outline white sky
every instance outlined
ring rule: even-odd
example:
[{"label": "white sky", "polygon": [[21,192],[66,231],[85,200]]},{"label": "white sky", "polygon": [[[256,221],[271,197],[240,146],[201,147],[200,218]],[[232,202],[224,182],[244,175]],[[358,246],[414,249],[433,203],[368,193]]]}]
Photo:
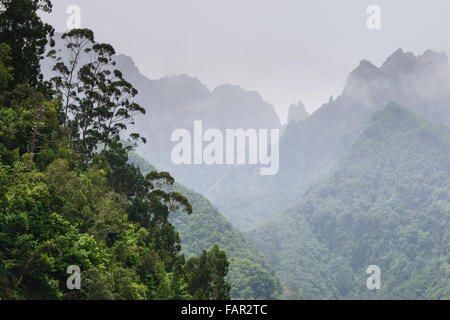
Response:
[{"label": "white sky", "polygon": [[[82,27],[94,29],[97,41],[112,43],[117,51],[132,57],[143,74],[153,79],[167,75],[185,73],[198,78],[211,89],[220,84],[227,83],[239,85],[245,89],[259,91],[266,101],[273,104],[284,122],[287,108],[292,103],[302,99],[309,111],[315,110],[332,95],[337,96],[342,90],[349,72],[356,67],[361,59],[367,59],[378,65],[382,63],[386,57],[399,48],[419,54],[427,49],[450,52],[450,0],[444,0],[111,0],[53,0],[55,12],[43,18],[49,22],[60,32],[66,31],[67,11],[68,5],[77,5],[81,8]],[[378,31],[368,30],[366,26],[367,15],[366,10],[369,5],[378,5],[382,11],[382,29]]]}]

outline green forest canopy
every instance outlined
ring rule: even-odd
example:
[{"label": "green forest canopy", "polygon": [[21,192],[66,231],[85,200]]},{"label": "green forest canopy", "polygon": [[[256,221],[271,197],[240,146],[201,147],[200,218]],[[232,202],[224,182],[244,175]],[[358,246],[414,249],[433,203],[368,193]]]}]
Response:
[{"label": "green forest canopy", "polygon": [[[192,208],[186,197],[177,192],[166,192],[163,187],[174,184],[174,179],[166,172],[151,171],[145,177],[138,168],[128,162],[128,153],[133,145],[146,141],[137,134],[130,134],[131,146],[125,147],[119,140],[120,133],[125,130],[135,115],[145,111],[133,99],[137,92],[115,67],[112,58],[115,49],[108,44],[95,42],[93,32],[87,29],[73,30],[63,35],[68,49],[80,54],[76,57],[89,56],[64,62],[55,50],[49,53],[55,60],[56,77],[50,82],[43,82],[40,70],[40,62],[54,29],[41,21],[37,11],[51,12],[50,0],[0,0],[0,117],[0,299],[229,299],[230,285],[226,279],[229,263],[224,253],[217,245],[186,261],[181,249],[179,236],[169,221],[169,215],[176,211],[191,214]],[[81,268],[82,290],[69,290],[66,285],[67,270],[72,264]]]},{"label": "green forest canopy", "polygon": [[[435,125],[420,118],[404,108],[396,105],[390,105],[385,109],[374,114],[370,127],[364,132],[346,155],[325,179],[310,188],[297,204],[278,217],[250,234],[251,240],[275,268],[283,283],[288,287],[292,298],[319,299],[450,299],[450,293],[450,224],[450,133],[448,128]],[[368,290],[366,286],[367,275],[366,270],[369,265],[379,265],[382,281],[380,290]]]}]

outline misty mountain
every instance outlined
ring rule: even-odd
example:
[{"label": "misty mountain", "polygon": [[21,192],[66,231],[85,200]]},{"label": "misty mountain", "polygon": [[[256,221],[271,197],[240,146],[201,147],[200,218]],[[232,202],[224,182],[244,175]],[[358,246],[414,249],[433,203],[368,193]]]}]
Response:
[{"label": "misty mountain", "polygon": [[[273,106],[265,102],[258,92],[244,90],[238,86],[226,84],[217,87],[211,91],[196,78],[185,74],[169,76],[156,80],[150,80],[141,74],[130,57],[123,55],[118,55],[116,59],[118,68],[123,71],[125,76],[139,91],[138,102],[148,110],[146,116],[136,119],[135,129],[143,130],[151,139],[150,143],[140,149],[151,157],[160,157],[157,162],[165,166],[170,165],[170,150],[174,144],[170,140],[172,131],[179,128],[192,130],[194,120],[202,120],[204,129],[215,128],[223,130],[229,128],[240,128],[244,129],[255,128],[280,128],[281,124]],[[161,155],[153,155],[157,150]]]},{"label": "misty mountain", "polygon": [[428,50],[422,55],[416,56],[400,49],[393,53],[379,68],[368,61],[362,61],[359,65],[349,76],[343,93],[322,106],[306,119],[301,121],[293,121],[288,124],[280,141],[280,169],[277,175],[270,177],[260,177],[255,170],[240,175],[240,183],[234,186],[234,192],[227,193],[234,177],[221,181],[221,185],[215,185],[217,198],[211,193],[206,194],[216,206],[236,225],[245,230],[262,223],[277,214],[277,208],[284,208],[294,203],[310,184],[327,174],[341,155],[354,143],[357,138],[368,126],[372,113],[385,107],[392,102],[402,105],[426,119],[439,124],[450,125],[450,71],[446,55]]},{"label": "misty mountain", "polygon": [[[117,69],[121,70],[126,80],[132,83],[139,93],[135,100],[146,109],[146,114],[135,118],[135,125],[128,125],[128,133],[137,132],[147,139],[147,144],[139,146],[136,150],[159,170],[169,171],[180,183],[206,196],[216,205],[222,203],[222,196],[225,204],[231,202],[235,193],[235,186],[240,183],[241,177],[254,175],[252,168],[247,165],[234,166],[226,165],[215,165],[211,166],[201,165],[174,165],[171,158],[171,151],[176,143],[171,141],[171,135],[175,129],[186,129],[192,133],[194,121],[202,121],[204,130],[211,128],[217,128],[223,132],[227,129],[281,129],[281,124],[273,106],[264,101],[259,93],[252,91],[247,91],[236,85],[224,84],[210,90],[198,79],[185,74],[167,76],[160,79],[149,79],[140,72],[131,57],[124,55],[116,55],[115,59]],[[51,70],[54,62],[46,58],[42,64],[43,73],[48,80],[53,74]],[[63,41],[58,34],[56,40],[56,50],[61,49],[61,56],[68,57]],[[248,228],[253,227],[252,215],[243,215]],[[226,211],[227,206],[219,206],[220,211],[225,210],[224,215],[229,218],[234,216]],[[245,189],[243,195],[247,194],[251,189]],[[231,221],[235,224],[240,225],[239,221]],[[280,207],[272,207],[277,211]]]},{"label": "misty mountain", "polygon": [[141,74],[130,57],[119,55],[116,60],[118,68],[123,71],[125,77],[140,91],[136,101],[146,108],[146,115],[135,119],[135,126],[130,127],[130,132],[138,132],[145,137],[149,137],[148,143],[139,147],[137,151],[158,169],[169,171],[182,184],[206,196],[215,199],[220,195],[215,191],[233,192],[233,186],[223,186],[221,181],[228,177],[232,177],[232,184],[238,183],[241,172],[248,172],[247,166],[212,165],[214,166],[174,165],[170,157],[172,149],[176,143],[171,141],[171,135],[174,130],[182,128],[192,133],[194,121],[203,121],[203,130],[210,128],[217,128],[223,132],[227,129],[277,129],[281,127],[280,121],[272,105],[265,102],[258,92],[244,90],[236,85],[221,85],[211,91],[195,77],[191,77],[185,74],[169,76],[156,80],[150,80]]},{"label": "misty mountain", "polygon": [[[193,123],[197,120],[202,120],[204,131],[208,128],[217,128],[223,132],[227,129],[276,129],[281,128],[280,121],[272,105],[265,102],[258,92],[244,90],[238,86],[232,85],[221,85],[211,91],[196,78],[186,75],[170,76],[157,80],[150,80],[142,75],[129,57],[120,54],[117,58],[117,65],[123,72],[125,76],[139,91],[137,101],[148,110],[146,115],[136,119],[136,125],[129,130],[150,138],[148,143],[139,147],[137,151],[141,154],[158,169],[169,171],[182,184],[204,195],[235,225],[243,229],[253,227],[259,219],[258,215],[253,212],[246,212],[251,210],[252,203],[241,205],[255,193],[257,198],[260,198],[258,185],[248,185],[252,178],[259,175],[259,167],[244,165],[238,166],[222,165],[202,166],[186,165],[174,165],[170,159],[171,151],[175,143],[170,140],[172,132],[176,129],[183,128],[193,132]],[[279,211],[280,206],[266,202],[270,212]],[[235,215],[235,203],[240,207]],[[270,180],[270,177],[263,177],[262,180]],[[242,182],[244,189],[238,187]]]},{"label": "misty mountain", "polygon": [[[449,267],[450,243],[450,130],[446,127],[433,124],[396,105],[390,105],[385,109],[374,114],[369,126],[326,178],[313,185],[296,204],[285,212],[249,234],[251,240],[275,268],[283,283],[290,289],[291,297],[306,299],[346,298],[421,299],[446,299],[450,297]],[[366,286],[366,268],[372,264],[381,267],[381,290],[368,290]]]},{"label": "misty mountain", "polygon": [[379,68],[365,59],[350,74],[342,94],[325,104],[308,117],[301,102],[290,107],[289,121],[282,129],[283,134],[280,141],[280,169],[276,176],[260,176],[259,167],[244,165],[240,166],[218,165],[174,165],[170,158],[171,150],[175,143],[169,140],[174,129],[184,128],[193,133],[193,121],[202,119],[204,128],[217,128],[221,130],[239,128],[281,128],[280,122],[272,106],[264,101],[257,92],[246,91],[237,86],[225,85],[210,90],[196,78],[186,75],[168,76],[161,79],[151,80],[141,74],[131,58],[124,55],[117,56],[117,66],[139,91],[138,102],[147,109],[147,114],[136,119],[136,125],[128,130],[149,138],[148,143],[139,147],[137,151],[158,169],[169,171],[182,184],[204,195],[222,212],[225,217],[241,230],[249,230],[262,224],[296,201],[311,183],[324,176],[335,164],[338,158],[349,148],[368,125],[372,113],[383,108],[390,102],[398,103],[429,120],[446,125],[450,124],[450,71],[446,55],[428,50],[422,55],[416,56],[400,49],[393,53]]}]

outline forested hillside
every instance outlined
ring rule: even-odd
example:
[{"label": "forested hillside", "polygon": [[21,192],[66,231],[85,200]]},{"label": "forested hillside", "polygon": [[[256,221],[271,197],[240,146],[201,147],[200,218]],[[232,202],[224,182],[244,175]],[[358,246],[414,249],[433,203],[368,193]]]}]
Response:
[{"label": "forested hillside", "polygon": [[[447,128],[432,124],[397,105],[390,105],[372,117],[371,123],[350,150],[326,178],[309,189],[297,204],[286,212],[249,235],[251,240],[275,268],[283,283],[289,288],[291,297],[306,298],[328,298],[450,299],[450,133]],[[368,290],[366,286],[366,268],[371,265],[378,265],[381,270],[382,285],[380,290]]]},{"label": "forested hillside", "polygon": [[[192,208],[186,197],[177,192],[164,190],[175,182],[169,173],[152,171],[144,176],[137,167],[129,163],[128,154],[132,147],[146,141],[136,133],[131,134],[126,147],[120,142],[120,136],[135,117],[145,110],[134,101],[137,91],[116,68],[112,59],[115,52],[111,45],[95,42],[93,31],[86,29],[75,29],[64,35],[67,47],[73,54],[69,60],[60,58],[58,51],[49,52],[54,59],[56,76],[50,82],[41,80],[40,64],[54,29],[41,21],[37,11],[51,12],[52,6],[50,0],[0,0],[0,299],[229,299],[230,285],[226,280],[229,264],[224,252],[216,245],[208,251],[204,250],[186,261],[181,249],[179,235],[169,221],[170,214],[191,214]],[[67,284],[73,265],[81,271],[81,287],[71,290]]]},{"label": "forested hillside", "polygon": [[249,243],[242,233],[235,229],[211,204],[207,199],[200,195],[175,183],[174,189],[186,196],[192,205],[193,211],[191,215],[176,214],[172,216],[170,221],[180,235],[182,251],[188,257],[198,255],[204,248],[208,248],[217,243],[223,249],[230,261],[230,267],[228,279],[232,286],[231,293],[232,298],[239,299],[274,299],[279,298],[282,291],[280,283],[274,272],[266,260],[258,251],[254,246]]},{"label": "forested hillside", "polygon": [[[282,288],[278,279],[264,257],[247,240],[242,233],[235,229],[205,197],[176,183],[169,188],[169,190],[178,192],[186,196],[192,207],[192,214],[187,215],[182,212],[171,215],[169,221],[173,224],[181,239],[181,252],[188,257],[198,256],[205,249],[217,244],[223,249],[230,261],[230,268],[228,279],[231,285],[231,297],[235,299],[273,299],[281,297]],[[153,167],[146,162],[143,158],[134,153],[130,153],[130,162],[139,167],[144,173],[152,171]]]}]

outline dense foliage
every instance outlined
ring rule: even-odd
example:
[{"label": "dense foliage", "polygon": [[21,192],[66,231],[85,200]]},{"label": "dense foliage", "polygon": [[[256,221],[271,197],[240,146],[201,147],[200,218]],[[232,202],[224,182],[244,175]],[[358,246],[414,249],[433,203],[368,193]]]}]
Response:
[{"label": "dense foliage", "polygon": [[[11,89],[17,84],[27,82],[34,86],[41,84],[42,76],[40,70],[40,63],[44,56],[45,51],[50,38],[54,32],[53,27],[43,22],[38,15],[38,11],[51,12],[52,6],[50,0],[0,0],[0,41],[9,44],[11,51],[11,59],[10,64],[13,68],[12,72],[14,76],[8,84]],[[49,44],[54,44],[51,40]]]},{"label": "dense foliage", "polygon": [[[404,108],[392,104],[373,116],[372,123],[328,177],[310,189],[296,206],[251,235],[254,243],[267,257],[289,288],[289,296],[301,298],[371,298],[414,299],[450,299],[449,267],[450,245],[450,133],[448,129],[430,123],[416,116]],[[372,264],[381,267],[381,290],[368,290],[366,268]]]},{"label": "dense foliage", "polygon": [[[132,144],[125,147],[119,140],[120,133],[133,121],[133,116],[144,110],[132,100],[137,92],[114,67],[111,57],[115,51],[109,44],[96,44],[91,30],[73,30],[63,36],[67,41],[67,49],[76,50],[81,37],[86,44],[79,53],[89,57],[79,60],[72,58],[66,63],[55,51],[50,53],[56,60],[53,86],[41,81],[39,62],[53,28],[41,22],[37,10],[51,11],[50,0],[0,0],[0,12],[0,299],[229,299],[230,286],[225,279],[229,264],[224,252],[217,246],[186,262],[181,250],[179,235],[169,221],[169,215],[174,212],[192,213],[192,208],[186,197],[175,191],[164,191],[175,181],[168,173],[152,171],[144,176],[137,167],[129,163],[128,154],[139,138],[137,134],[131,134]],[[78,266],[81,272],[81,290],[71,290],[67,285],[69,266]]]}]

